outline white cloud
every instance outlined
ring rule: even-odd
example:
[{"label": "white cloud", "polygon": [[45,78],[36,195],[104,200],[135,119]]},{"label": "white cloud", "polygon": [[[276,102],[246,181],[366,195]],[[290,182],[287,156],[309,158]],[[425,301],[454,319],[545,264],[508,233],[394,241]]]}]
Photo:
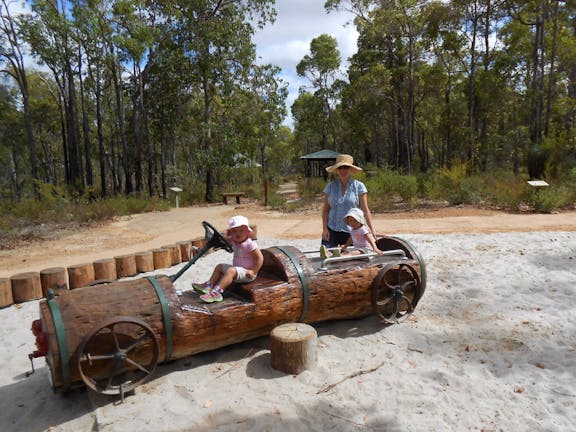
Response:
[{"label": "white cloud", "polygon": [[[276,4],[277,16],[275,24],[269,24],[263,29],[256,32],[254,39],[260,64],[270,63],[279,66],[282,70],[281,77],[289,84],[288,88],[289,94],[287,102],[288,113],[298,94],[298,90],[301,86],[307,84],[305,80],[297,76],[296,65],[309,51],[311,40],[325,33],[336,38],[341,55],[342,63],[342,74],[346,70],[348,58],[356,52],[357,32],[352,24],[345,25],[353,18],[350,14],[334,12],[328,14],[324,9],[325,0],[278,0]],[[289,118],[285,121],[286,125],[292,126],[292,120],[289,112]]]}]

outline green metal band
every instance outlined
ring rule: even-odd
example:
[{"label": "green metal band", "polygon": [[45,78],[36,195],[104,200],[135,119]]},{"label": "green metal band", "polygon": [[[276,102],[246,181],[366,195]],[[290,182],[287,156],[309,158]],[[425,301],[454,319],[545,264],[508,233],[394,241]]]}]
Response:
[{"label": "green metal band", "polygon": [[161,305],[166,336],[166,349],[165,362],[169,361],[172,355],[173,349],[173,328],[168,303],[166,297],[162,288],[156,278],[152,276],[145,277],[151,284],[155,290]]},{"label": "green metal band", "polygon": [[70,354],[69,354],[67,338],[64,326],[61,313],[57,304],[53,290],[49,289],[47,293],[47,303],[51,312],[57,340],[60,356],[62,377],[64,384],[64,390],[68,389],[71,383],[70,358]]},{"label": "green metal band", "polygon": [[309,289],[307,280],[305,275],[301,266],[295,257],[287,250],[277,245],[277,249],[284,253],[292,262],[296,269],[301,283],[303,296],[303,306],[299,322],[304,322],[308,311],[309,299]]}]

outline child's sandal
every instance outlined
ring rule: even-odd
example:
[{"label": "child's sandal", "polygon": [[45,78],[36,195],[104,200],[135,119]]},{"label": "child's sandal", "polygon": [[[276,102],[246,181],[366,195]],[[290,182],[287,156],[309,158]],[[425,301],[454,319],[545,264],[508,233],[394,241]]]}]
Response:
[{"label": "child's sandal", "polygon": [[201,298],[205,303],[219,302],[223,300],[222,291],[215,289],[211,289],[210,291],[200,296],[200,300]]}]

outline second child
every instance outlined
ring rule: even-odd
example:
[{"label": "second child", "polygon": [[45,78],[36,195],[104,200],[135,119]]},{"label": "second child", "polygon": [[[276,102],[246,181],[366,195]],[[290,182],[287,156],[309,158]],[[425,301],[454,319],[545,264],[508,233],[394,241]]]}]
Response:
[{"label": "second child", "polygon": [[[377,248],[375,237],[367,226],[363,211],[359,208],[352,208],[345,215],[344,220],[351,229],[350,233],[350,237],[346,243],[333,251],[332,256],[334,257],[346,254],[355,255],[371,253],[376,253],[380,256],[383,252]],[[322,245],[320,253],[323,258],[328,257],[328,249]],[[348,246],[353,246],[355,250],[347,250]]]}]

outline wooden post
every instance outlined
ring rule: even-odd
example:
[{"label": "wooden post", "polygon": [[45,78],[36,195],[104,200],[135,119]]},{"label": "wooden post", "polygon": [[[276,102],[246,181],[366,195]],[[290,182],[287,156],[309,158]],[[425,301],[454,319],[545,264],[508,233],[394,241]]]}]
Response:
[{"label": "wooden post", "polygon": [[118,278],[117,275],[116,263],[115,259],[109,258],[98,260],[93,262],[95,277],[96,280],[115,280]]},{"label": "wooden post", "polygon": [[272,330],[270,337],[271,361],[271,366],[275,369],[292,374],[298,374],[305,370],[310,370],[315,368],[317,363],[317,332],[312,326],[302,323],[289,323],[278,326]]},{"label": "wooden post", "polygon": [[205,246],[206,242],[205,238],[201,237],[200,238],[196,238],[192,240],[192,245],[199,249],[201,249]]},{"label": "wooden post", "polygon": [[48,289],[52,289],[57,296],[68,290],[68,286],[66,269],[63,267],[55,267],[41,270],[40,275],[42,291],[45,298],[47,295]]},{"label": "wooden post", "polygon": [[170,251],[171,259],[171,266],[181,263],[181,258],[179,246],[176,244],[168,244],[170,245],[165,245],[161,248],[166,249]]},{"label": "wooden post", "polygon": [[171,267],[172,259],[170,251],[167,249],[152,249],[153,256],[154,268],[156,269],[167,268]]},{"label": "wooden post", "polygon": [[150,272],[154,270],[154,262],[153,255],[152,251],[146,251],[140,252],[135,254],[136,266],[138,272],[143,273]]},{"label": "wooden post", "polygon": [[94,268],[92,263],[81,264],[73,265],[67,268],[68,274],[69,284],[70,290],[80,287],[88,286],[91,283],[95,281],[95,275]]},{"label": "wooden post", "polygon": [[117,277],[120,278],[133,276],[138,273],[136,265],[135,254],[127,254],[123,255],[114,257],[116,264],[116,269]]},{"label": "wooden post", "polygon": [[8,278],[0,278],[0,309],[6,307],[11,306],[14,302],[13,297],[11,280]]},{"label": "wooden post", "polygon": [[177,243],[179,247],[182,262],[186,262],[190,260],[192,256],[191,253],[191,241],[181,241]]},{"label": "wooden post", "polygon": [[40,278],[40,274],[37,272],[27,272],[11,276],[12,291],[13,299],[15,303],[23,302],[42,298],[42,290]]}]

